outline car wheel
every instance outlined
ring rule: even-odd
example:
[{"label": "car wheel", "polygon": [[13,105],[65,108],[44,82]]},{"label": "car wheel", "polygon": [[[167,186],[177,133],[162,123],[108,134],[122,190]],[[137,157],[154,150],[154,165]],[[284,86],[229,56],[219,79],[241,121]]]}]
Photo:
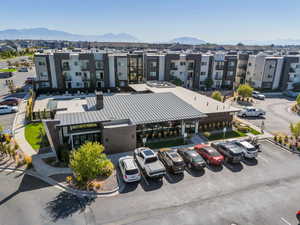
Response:
[{"label": "car wheel", "polygon": [[188,163],[187,166],[190,170],[191,167],[191,163]]},{"label": "car wheel", "polygon": [[246,114],[242,114],[242,117],[245,118],[246,116]]}]

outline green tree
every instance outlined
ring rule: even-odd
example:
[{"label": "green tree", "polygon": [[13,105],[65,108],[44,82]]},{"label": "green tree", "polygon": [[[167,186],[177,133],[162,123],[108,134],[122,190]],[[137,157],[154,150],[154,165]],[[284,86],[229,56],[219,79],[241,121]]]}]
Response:
[{"label": "green tree", "polygon": [[214,91],[211,96],[212,98],[218,101],[222,101],[223,96],[222,96],[221,92],[217,91]]},{"label": "green tree", "polygon": [[96,178],[98,176],[110,176],[113,171],[114,167],[112,163],[103,152],[105,147],[96,142],[87,142],[77,149],[72,151],[70,155],[70,166],[74,173],[78,182],[81,184],[85,184],[89,181]]},{"label": "green tree", "polygon": [[299,94],[296,99],[297,106],[298,105],[300,105],[300,94]]},{"label": "green tree", "polygon": [[249,85],[247,84],[243,84],[239,86],[237,90],[239,96],[243,97],[243,98],[247,97],[251,97],[252,96],[253,88]]},{"label": "green tree", "polygon": [[300,136],[300,122],[296,123],[292,124],[291,122],[290,126],[290,130],[292,134],[296,137]]},{"label": "green tree", "polygon": [[206,87],[207,88],[211,88],[213,85],[213,80],[209,77],[207,77],[204,82],[204,84]]}]

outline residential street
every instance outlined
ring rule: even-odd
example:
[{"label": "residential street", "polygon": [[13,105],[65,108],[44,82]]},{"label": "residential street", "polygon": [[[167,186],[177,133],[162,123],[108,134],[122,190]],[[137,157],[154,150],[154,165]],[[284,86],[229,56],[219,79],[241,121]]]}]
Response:
[{"label": "residential street", "polygon": [[[296,224],[295,212],[300,209],[300,197],[298,193],[300,182],[300,157],[280,149],[271,143],[265,141],[262,148],[263,152],[259,156],[257,161],[246,161],[235,166],[227,164],[222,168],[206,168],[204,173],[198,172],[186,172],[183,177],[178,177],[168,174],[161,182],[153,181],[143,178],[140,184],[131,184],[125,186],[121,185],[122,192],[119,196],[93,199],[81,199],[65,193],[54,187],[49,187],[34,178],[20,176],[16,177],[16,173],[1,172],[0,177],[2,184],[0,188],[0,218],[6,218],[9,225],[55,224],[171,224],[213,224],[217,225],[242,224],[273,225]],[[16,192],[19,188],[20,193]]]}]

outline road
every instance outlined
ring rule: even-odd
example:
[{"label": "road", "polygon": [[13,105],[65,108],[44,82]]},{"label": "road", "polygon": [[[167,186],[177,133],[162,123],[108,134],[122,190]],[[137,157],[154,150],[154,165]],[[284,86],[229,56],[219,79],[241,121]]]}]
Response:
[{"label": "road", "polygon": [[[290,134],[290,128],[289,130],[290,123],[295,123],[300,121],[300,116],[290,110],[290,107],[295,103],[294,99],[283,97],[276,97],[272,98],[267,98],[264,100],[256,100],[256,103],[252,106],[263,110],[267,112],[265,118],[247,118],[247,120],[252,123],[258,127],[261,127],[262,121],[264,121],[265,130],[266,130],[272,133],[281,132],[288,134]],[[239,107],[243,108],[237,105],[233,105]]]},{"label": "road", "polygon": [[[186,172],[183,177],[168,175],[160,182],[142,180],[140,184],[126,185],[121,194],[113,197],[81,200],[73,196],[60,191],[54,187],[49,187],[34,179],[30,180],[21,176],[17,177],[13,174],[9,175],[5,172],[0,173],[1,184],[0,189],[0,218],[6,218],[6,225],[53,224],[114,224],[140,224],[144,225],[161,224],[172,225],[193,224],[228,225],[233,224],[248,225],[276,225],[297,224],[295,214],[300,208],[300,197],[298,192],[300,184],[300,157],[283,150],[268,142],[262,142],[263,151],[259,156],[257,161],[246,161],[235,166],[226,165],[222,168],[206,168],[204,173]],[[14,193],[23,186],[20,192]]]}]

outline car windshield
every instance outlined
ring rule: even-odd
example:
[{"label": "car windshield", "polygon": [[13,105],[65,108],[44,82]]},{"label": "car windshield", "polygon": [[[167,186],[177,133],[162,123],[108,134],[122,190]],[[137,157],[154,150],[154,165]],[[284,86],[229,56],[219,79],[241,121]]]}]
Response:
[{"label": "car windshield", "polygon": [[126,170],[126,175],[133,175],[138,173],[138,169],[132,169],[130,170]]},{"label": "car windshield", "polygon": [[151,158],[146,158],[145,163],[151,163],[157,161],[157,157],[149,157]]},{"label": "car windshield", "polygon": [[212,149],[206,149],[209,154],[209,155],[214,156],[220,156],[220,154],[216,151]]},{"label": "car windshield", "polygon": [[197,156],[195,156],[192,160],[192,162],[198,163],[196,162],[202,162],[203,160],[203,158],[199,155]]},{"label": "car windshield", "polygon": [[247,151],[256,151],[256,148],[254,147],[252,148],[247,148]]}]

